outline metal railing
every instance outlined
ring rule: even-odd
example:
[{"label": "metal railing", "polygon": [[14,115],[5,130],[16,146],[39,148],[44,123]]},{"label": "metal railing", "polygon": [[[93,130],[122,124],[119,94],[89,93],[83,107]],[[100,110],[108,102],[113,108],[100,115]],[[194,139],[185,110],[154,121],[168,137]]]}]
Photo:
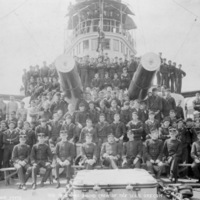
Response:
[{"label": "metal railing", "polygon": [[[122,35],[129,43],[130,44],[133,46],[134,42],[132,37],[128,30],[123,28],[121,22],[117,20],[113,19],[105,18],[103,20],[103,30],[106,34],[106,32],[115,33]],[[99,25],[100,21],[100,18],[93,18],[95,19],[91,19],[80,22],[74,29],[73,32],[73,37],[75,38],[79,36],[80,35],[96,32],[98,32]]]}]

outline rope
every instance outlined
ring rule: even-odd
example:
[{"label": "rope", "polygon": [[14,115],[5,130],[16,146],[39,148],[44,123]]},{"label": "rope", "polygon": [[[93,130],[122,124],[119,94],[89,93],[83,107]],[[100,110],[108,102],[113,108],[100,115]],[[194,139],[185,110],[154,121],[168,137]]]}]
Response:
[{"label": "rope", "polygon": [[10,11],[10,12],[5,15],[0,17],[0,20],[2,20],[7,17],[13,13],[18,9],[22,7],[27,1],[28,1],[30,0],[26,0],[23,2],[18,6],[14,9]]},{"label": "rope", "polygon": [[199,16],[195,14],[195,13],[188,9],[183,6],[174,0],[172,0],[175,4],[184,9],[185,11],[189,12],[189,13],[197,18],[199,17]]},{"label": "rope", "polygon": [[176,57],[182,48],[185,43],[193,28],[197,20],[197,19],[196,17],[194,21],[189,29],[189,30],[186,34],[184,39],[177,51],[174,57],[175,59]]},{"label": "rope", "polygon": [[29,30],[22,20],[21,19],[17,13],[15,13],[15,15],[22,25],[22,26],[26,31],[30,37],[34,42],[38,48],[39,48],[43,55],[46,55],[46,53],[42,50],[40,46],[32,34],[30,30],[29,32]]}]

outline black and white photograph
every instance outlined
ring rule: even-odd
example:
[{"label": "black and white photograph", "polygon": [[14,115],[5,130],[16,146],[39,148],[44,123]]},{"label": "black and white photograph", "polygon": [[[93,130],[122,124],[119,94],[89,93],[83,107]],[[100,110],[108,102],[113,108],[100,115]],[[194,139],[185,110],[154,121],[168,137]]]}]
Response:
[{"label": "black and white photograph", "polygon": [[200,11],[200,0],[0,0],[0,200],[139,200],[200,200]]}]

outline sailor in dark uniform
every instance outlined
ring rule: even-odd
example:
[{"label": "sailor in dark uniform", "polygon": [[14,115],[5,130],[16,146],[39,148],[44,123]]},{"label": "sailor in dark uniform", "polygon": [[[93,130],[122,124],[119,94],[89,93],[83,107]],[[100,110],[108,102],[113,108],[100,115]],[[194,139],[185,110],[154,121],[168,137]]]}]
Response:
[{"label": "sailor in dark uniform", "polygon": [[132,131],[128,131],[128,134],[127,134],[129,141],[123,144],[122,159],[123,159],[122,166],[124,168],[140,168],[141,164],[141,160],[143,151],[143,145],[141,140],[136,140],[134,139],[134,135]]},{"label": "sailor in dark uniform", "polygon": [[200,111],[200,93],[196,93],[196,97],[194,101],[193,102],[193,106],[194,110],[198,111],[199,113]]},{"label": "sailor in dark uniform", "polygon": [[26,189],[26,185],[25,185],[28,179],[31,175],[31,169],[29,155],[30,157],[30,150],[31,152],[30,146],[26,144],[26,140],[27,138],[26,134],[22,134],[24,133],[20,134],[19,139],[20,143],[14,147],[12,154],[12,160],[14,164],[14,166],[17,170],[18,175],[20,183],[19,185],[19,189],[27,190]]},{"label": "sailor in dark uniform", "polygon": [[59,168],[65,168],[66,172],[66,174],[67,184],[68,184],[71,178],[71,166],[73,159],[75,155],[74,145],[67,140],[68,133],[66,132],[68,131],[61,131],[60,133],[61,141],[57,143],[55,150],[56,160],[57,161],[56,166],[56,174],[57,186],[55,187],[59,188],[60,187],[59,174]]},{"label": "sailor in dark uniform", "polygon": [[158,120],[155,119],[155,113],[153,111],[149,111],[149,119],[145,121],[144,127],[145,131],[146,138],[148,139],[152,138],[150,137],[151,131],[152,130],[159,129],[160,125],[160,122],[159,124]]},{"label": "sailor in dark uniform", "polygon": [[4,147],[3,162],[3,167],[9,167],[10,165],[10,161],[12,154],[13,149],[15,145],[19,143],[19,136],[18,132],[14,129],[16,125],[17,124],[13,121],[10,121],[9,124],[9,129],[6,130],[3,134],[3,143]]},{"label": "sailor in dark uniform", "polygon": [[134,140],[140,140],[142,139],[143,129],[143,123],[139,120],[138,119],[138,115],[136,111],[135,110],[132,114],[132,120],[127,124],[128,130],[132,132],[134,137]]},{"label": "sailor in dark uniform", "polygon": [[180,94],[181,93],[182,85],[182,78],[186,76],[186,74],[182,69],[181,70],[182,66],[183,65],[179,64],[179,68],[176,69],[176,90],[177,88],[176,92]]},{"label": "sailor in dark uniform", "polygon": [[133,76],[137,69],[138,65],[135,59],[134,55],[131,55],[131,61],[128,67],[128,72],[130,76],[131,80]]},{"label": "sailor in dark uniform", "polygon": [[166,92],[165,105],[166,116],[169,116],[170,109],[171,111],[172,109],[175,110],[176,108],[176,104],[175,100],[171,95],[171,90],[170,89],[166,89]]},{"label": "sailor in dark uniform", "polygon": [[170,133],[170,139],[167,139],[164,144],[163,151],[163,153],[167,161],[167,162],[170,166],[170,175],[169,179],[172,181],[176,182],[177,181],[178,169],[178,165],[181,159],[182,151],[182,147],[181,142],[177,139],[178,131],[176,129],[172,128],[171,127],[169,131]]},{"label": "sailor in dark uniform", "polygon": [[125,67],[123,67],[123,73],[121,75],[121,89],[128,89],[130,82],[131,78],[130,80],[130,76],[127,72],[127,68]]},{"label": "sailor in dark uniform", "polygon": [[158,96],[158,92],[157,88],[153,88],[152,91],[152,96],[148,97],[147,102],[147,106],[148,110],[154,111],[155,113],[155,119],[157,119],[160,123],[161,119],[161,112],[163,108],[163,103],[162,98]]},{"label": "sailor in dark uniform", "polygon": [[174,61],[172,65],[171,63],[171,66],[169,66],[170,74],[171,86],[171,90],[173,94],[175,92],[175,88],[176,74],[176,64]]},{"label": "sailor in dark uniform", "polygon": [[174,92],[174,88],[175,78],[175,68],[172,64],[171,60],[169,60],[168,62],[169,76],[168,74],[170,85],[171,91]]},{"label": "sailor in dark uniform", "polygon": [[81,154],[82,160],[81,158],[81,163],[84,164],[86,170],[87,169],[93,169],[96,163],[97,159],[97,146],[96,144],[92,142],[93,138],[93,135],[89,133],[87,133],[85,137],[85,141],[86,140],[81,147]]},{"label": "sailor in dark uniform", "polygon": [[162,141],[158,139],[159,134],[158,133],[158,129],[153,129],[155,130],[151,130],[150,137],[151,135],[151,139],[146,140],[145,147],[145,155],[147,167],[148,171],[149,171],[153,174],[157,173],[156,174],[156,178],[159,178],[162,171],[163,166],[162,159],[163,147],[163,143]]},{"label": "sailor in dark uniform", "polygon": [[32,166],[32,173],[33,181],[32,188],[35,189],[36,189],[37,179],[37,174],[40,168],[45,168],[46,170],[44,176],[41,181],[41,187],[45,186],[44,185],[44,181],[45,183],[50,174],[52,169],[51,165],[52,161],[52,153],[50,147],[47,145],[45,135],[44,133],[38,133],[38,143],[34,145],[33,146],[30,157]]},{"label": "sailor in dark uniform", "polygon": [[115,141],[114,136],[113,134],[109,134],[108,137],[108,142],[103,143],[101,150],[101,155],[102,165],[108,167],[112,168],[113,169],[117,169],[118,167],[118,163],[120,156],[120,149],[118,143]]},{"label": "sailor in dark uniform", "polygon": [[169,87],[169,69],[167,63],[166,65],[166,60],[164,57],[163,62],[160,67],[160,72],[162,76],[162,79],[161,84],[167,86],[165,87]]},{"label": "sailor in dark uniform", "polygon": [[192,169],[194,173],[196,179],[197,177],[198,179],[198,183],[200,183],[200,130],[199,132],[198,130],[197,135],[198,140],[192,144],[191,155],[191,156],[193,159]]}]

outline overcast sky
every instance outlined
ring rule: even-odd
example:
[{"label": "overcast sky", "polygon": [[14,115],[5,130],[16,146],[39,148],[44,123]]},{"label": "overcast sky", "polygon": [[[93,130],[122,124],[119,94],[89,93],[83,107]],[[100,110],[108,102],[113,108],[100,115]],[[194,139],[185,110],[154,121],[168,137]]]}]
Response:
[{"label": "overcast sky", "polygon": [[[70,0],[0,0],[0,94],[19,94],[19,89],[22,84],[21,79],[23,68],[27,68],[31,65],[41,64],[45,60],[50,63],[63,52],[64,44],[64,32],[66,21],[65,15],[67,10],[67,6]],[[134,35],[136,42],[136,49],[139,55],[149,52],[163,52],[163,57],[182,64],[187,76],[183,81],[183,90],[191,90],[200,89],[200,18],[195,17],[200,11],[200,0],[174,0],[190,11],[187,11],[178,5],[172,0],[125,0],[131,7],[135,14],[134,19],[138,28],[134,31]],[[194,18],[197,18],[196,23]]]}]

